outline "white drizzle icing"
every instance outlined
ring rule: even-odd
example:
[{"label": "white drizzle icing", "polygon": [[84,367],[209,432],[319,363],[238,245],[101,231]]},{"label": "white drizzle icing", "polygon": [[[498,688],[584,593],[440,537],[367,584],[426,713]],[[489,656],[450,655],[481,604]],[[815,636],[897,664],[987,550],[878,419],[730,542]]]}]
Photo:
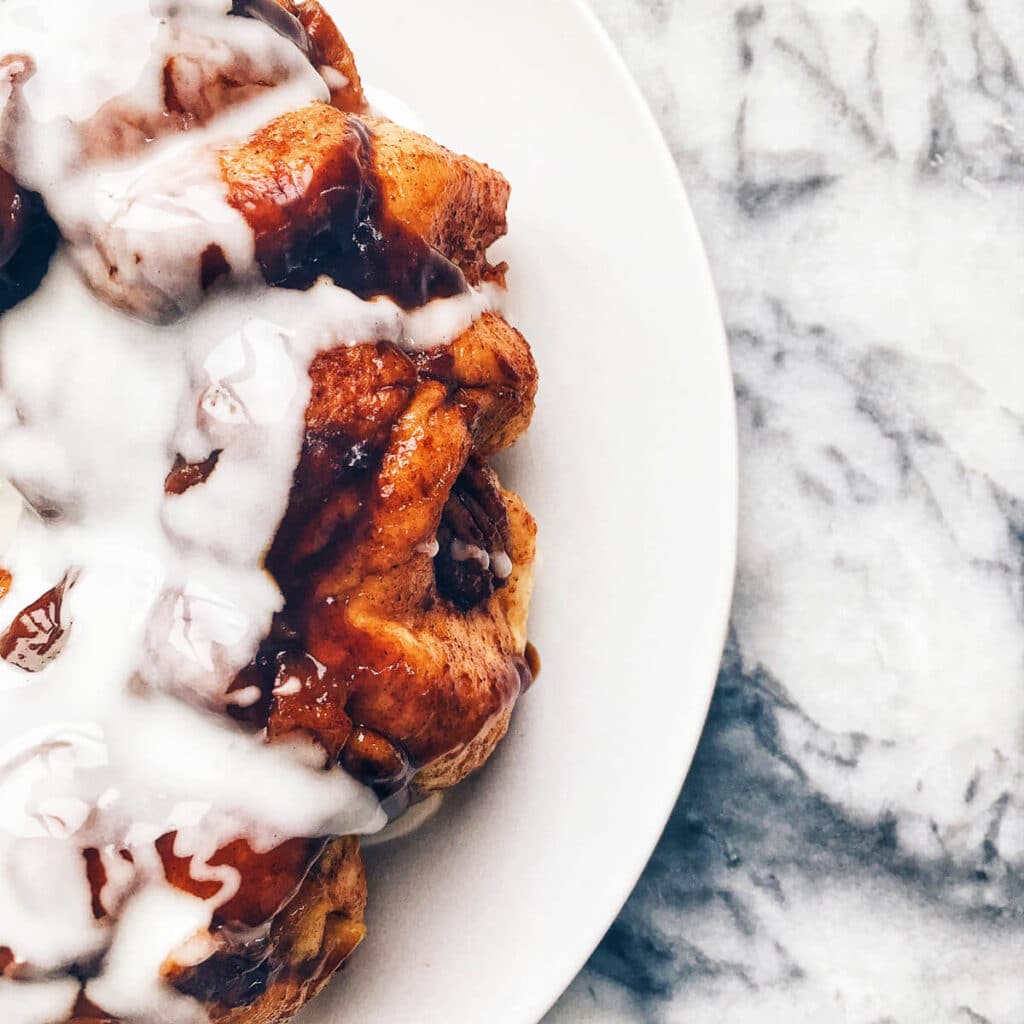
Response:
[{"label": "white drizzle icing", "polygon": [[[0,39],[5,53],[31,56],[35,74],[13,89],[14,60],[0,76],[2,151],[23,184],[41,192],[67,240],[36,295],[0,319],[0,477],[10,478],[30,502],[28,509],[7,485],[0,486],[0,547],[14,587],[0,606],[0,627],[72,572],[77,573],[63,604],[69,630],[63,652],[35,675],[0,660],[0,947],[14,949],[29,981],[0,981],[0,1019],[7,1024],[51,1024],[68,1018],[78,985],[59,971],[105,952],[102,969],[85,990],[95,1003],[129,1021],[205,1021],[197,1004],[160,983],[158,969],[170,953],[199,963],[210,950],[202,938],[216,909],[238,891],[237,871],[207,863],[226,843],[244,836],[257,851],[268,851],[287,838],[376,832],[386,820],[373,795],[339,771],[323,771],[324,755],[311,743],[267,745],[213,712],[259,695],[226,691],[265,635],[284,598],[261,564],[286,508],[302,440],[311,360],[325,348],[389,340],[412,352],[450,343],[500,297],[496,288],[481,289],[407,313],[388,300],[366,302],[324,280],[306,293],[272,290],[256,282],[252,231],[227,202],[215,159],[218,148],[243,139],[276,115],[328,94],[324,81],[290,45],[260,23],[226,16],[230,0],[105,0],[101,6],[73,0],[0,0]],[[185,53],[195,63],[222,59],[226,49],[271,70],[278,87],[216,118],[204,128],[155,142],[127,160],[87,163],[78,124],[122,99],[147,113],[162,108],[159,77],[168,54]],[[194,857],[193,875],[219,881],[219,894],[206,902],[168,888],[154,842],[176,831],[175,856]],[[235,287],[219,290],[179,327],[156,325],[200,305],[195,262],[211,242],[225,250]],[[166,496],[163,484],[176,454],[201,462],[216,450],[222,452],[211,479],[179,496]],[[99,895],[109,918],[95,921],[81,851],[99,849],[107,880]],[[58,512],[47,522],[35,510]],[[132,849],[130,865],[116,851]]]},{"label": "white drizzle icing", "polygon": [[78,994],[79,985],[73,978],[27,984],[17,983],[0,979],[0,1019],[15,1024],[54,1024],[54,1021],[68,1019]]},{"label": "white drizzle icing", "polygon": [[497,578],[504,580],[509,579],[514,571],[514,565],[506,552],[502,551],[488,552],[477,545],[467,544],[460,540],[456,539],[451,542],[450,553],[453,560],[457,562],[476,561],[484,571],[492,571]]}]

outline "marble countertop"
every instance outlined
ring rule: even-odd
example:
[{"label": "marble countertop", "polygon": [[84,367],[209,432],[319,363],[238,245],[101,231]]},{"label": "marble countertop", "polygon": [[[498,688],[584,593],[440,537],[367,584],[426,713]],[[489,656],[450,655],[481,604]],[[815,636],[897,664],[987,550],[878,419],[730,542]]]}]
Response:
[{"label": "marble countertop", "polygon": [[595,0],[595,7],[638,76],[674,150],[710,252],[731,340],[740,410],[742,506],[739,582],[730,640],[707,733],[679,807],[641,886],[585,971],[547,1023],[1022,1024],[1024,1017],[1024,88],[1024,5],[1018,0]]}]

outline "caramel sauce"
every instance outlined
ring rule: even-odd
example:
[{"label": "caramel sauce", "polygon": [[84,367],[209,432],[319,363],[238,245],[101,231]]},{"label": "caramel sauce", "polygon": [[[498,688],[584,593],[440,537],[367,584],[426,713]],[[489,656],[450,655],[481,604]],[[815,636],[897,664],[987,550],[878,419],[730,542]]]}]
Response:
[{"label": "caramel sauce", "polygon": [[238,721],[257,729],[266,729],[269,740],[278,740],[297,733],[307,733],[324,748],[326,758],[332,761],[337,758],[352,733],[352,724],[344,709],[348,699],[347,681],[328,669],[302,648],[284,620],[279,620],[274,634],[265,642],[251,665],[240,675],[231,688],[232,694],[254,686],[260,690],[261,698],[247,707],[229,706],[229,714]]},{"label": "caramel sauce", "polygon": [[4,600],[10,592],[13,585],[13,576],[10,571],[4,569],[0,569],[0,601]]},{"label": "caramel sauce", "polygon": [[86,865],[86,873],[91,895],[93,916],[99,921],[108,915],[102,903],[102,891],[107,882],[107,872],[102,862],[100,850],[94,848],[88,848],[83,851],[83,855]]},{"label": "caramel sauce", "polygon": [[318,139],[320,161],[294,161],[303,143],[274,124],[251,140],[235,157],[227,173],[230,203],[244,215],[256,235],[256,258],[265,279],[269,285],[307,291],[322,275],[366,300],[385,295],[407,310],[419,307],[432,300],[464,294],[468,287],[462,270],[385,211],[380,180],[375,168],[373,134],[364,122],[353,115],[345,120],[343,137],[335,146]]},{"label": "caramel sauce", "polygon": [[268,990],[274,972],[269,953],[261,943],[237,952],[219,952],[196,966],[177,970],[169,979],[178,991],[204,1004],[214,1004],[225,1010],[235,1010],[251,1006],[261,999]]},{"label": "caramel sauce", "polygon": [[279,653],[276,659],[268,737],[275,740],[300,732],[310,733],[323,746],[331,760],[336,759],[351,735],[352,723],[344,710],[348,697],[347,682],[327,668],[306,651],[293,650]]},{"label": "caramel sauce", "polygon": [[42,671],[60,652],[71,626],[62,621],[63,602],[67,592],[74,585],[74,578],[69,575],[56,587],[49,591],[21,612],[0,639],[0,658],[26,672],[35,673]]},{"label": "caramel sauce", "polygon": [[374,790],[379,799],[385,800],[402,791],[411,783],[414,771],[408,755],[395,744],[379,733],[367,728],[358,728],[351,734],[340,757],[340,764],[349,774]]},{"label": "caramel sauce", "polygon": [[[215,928],[240,930],[257,928],[272,921],[291,900],[304,881],[324,846],[323,840],[292,839],[267,853],[256,853],[245,839],[230,844],[215,854],[208,863],[210,867],[228,866],[236,869],[241,877],[240,887],[235,895],[217,911],[214,921]],[[198,880],[192,875],[193,859],[177,857],[174,853],[176,834],[171,833],[158,840],[156,844],[168,882],[176,888],[204,900],[215,898],[221,889],[221,882],[213,880]]]},{"label": "caramel sauce", "polygon": [[165,483],[165,492],[170,495],[181,496],[189,490],[206,482],[212,475],[217,466],[222,451],[215,451],[210,457],[201,463],[187,463],[182,455],[178,455]]}]

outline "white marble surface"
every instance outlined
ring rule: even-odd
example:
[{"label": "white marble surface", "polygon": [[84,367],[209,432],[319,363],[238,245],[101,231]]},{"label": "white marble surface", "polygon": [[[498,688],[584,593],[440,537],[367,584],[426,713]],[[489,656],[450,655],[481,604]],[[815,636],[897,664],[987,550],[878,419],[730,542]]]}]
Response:
[{"label": "white marble surface", "polygon": [[742,515],[739,583],[731,639],[707,735],[673,823],[638,891],[598,953],[547,1023],[1020,1024],[1024,1021],[1024,76],[1024,4],[1019,0],[595,0],[595,6],[639,78],[670,140],[703,230],[723,299],[737,377],[742,449]]}]

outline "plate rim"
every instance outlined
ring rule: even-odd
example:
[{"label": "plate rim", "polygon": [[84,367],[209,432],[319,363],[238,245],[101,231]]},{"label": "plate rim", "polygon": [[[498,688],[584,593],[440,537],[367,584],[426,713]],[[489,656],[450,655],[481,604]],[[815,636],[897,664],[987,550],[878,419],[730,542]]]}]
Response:
[{"label": "plate rim", "polygon": [[728,578],[720,608],[714,614],[721,626],[710,649],[716,652],[702,675],[707,678],[699,700],[694,699],[694,723],[681,743],[680,774],[677,786],[666,788],[666,798],[657,815],[652,814],[652,836],[648,842],[638,843],[637,863],[618,886],[614,906],[600,935],[588,942],[585,955],[573,960],[574,965],[559,991],[538,998],[539,1009],[530,1013],[529,1024],[539,1024],[564,996],[600,946],[636,890],[663,837],[689,777],[708,720],[727,641],[736,584],[739,537],[739,429],[731,356],[721,303],[703,236],[690,204],[688,192],[665,135],[639,83],[611,35],[588,0],[562,0],[575,10],[600,47],[631,100],[669,179],[675,180],[676,217],[686,224],[699,249],[703,284],[715,313],[717,341],[724,354],[727,384],[720,411],[725,432],[721,440],[728,447],[728,479],[721,494],[714,497],[724,502],[722,513],[727,523],[724,556]]}]

